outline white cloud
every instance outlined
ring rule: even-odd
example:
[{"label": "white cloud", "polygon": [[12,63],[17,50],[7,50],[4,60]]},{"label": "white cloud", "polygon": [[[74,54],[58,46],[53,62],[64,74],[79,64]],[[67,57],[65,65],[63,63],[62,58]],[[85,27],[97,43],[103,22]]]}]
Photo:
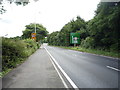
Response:
[{"label": "white cloud", "polygon": [[30,3],[26,6],[25,7],[21,6],[17,6],[13,4],[11,5],[7,5],[6,7],[8,11],[5,14],[1,15],[2,21],[0,18],[0,25],[2,32],[0,35],[4,36],[2,35],[8,34],[8,37],[12,37],[14,36],[21,35],[22,33],[22,29],[23,31],[25,27],[24,26],[30,23],[32,23],[36,21],[38,23],[43,24],[43,26],[45,26],[49,32],[53,32],[54,31],[59,30],[68,22],[77,16],[82,16],[80,17],[87,21],[88,20],[92,19],[94,15],[94,11],[95,11],[100,0],[39,0],[38,2],[34,2]]}]

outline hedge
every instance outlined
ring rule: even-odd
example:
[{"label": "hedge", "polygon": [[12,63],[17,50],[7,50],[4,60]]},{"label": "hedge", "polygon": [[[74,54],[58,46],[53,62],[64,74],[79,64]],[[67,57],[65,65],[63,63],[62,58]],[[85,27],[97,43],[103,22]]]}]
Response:
[{"label": "hedge", "polygon": [[22,62],[29,56],[36,51],[39,47],[39,45],[34,41],[30,39],[23,40],[15,39],[6,38],[2,38],[2,70],[3,72],[9,69],[14,68],[18,65],[16,64],[20,64]]}]

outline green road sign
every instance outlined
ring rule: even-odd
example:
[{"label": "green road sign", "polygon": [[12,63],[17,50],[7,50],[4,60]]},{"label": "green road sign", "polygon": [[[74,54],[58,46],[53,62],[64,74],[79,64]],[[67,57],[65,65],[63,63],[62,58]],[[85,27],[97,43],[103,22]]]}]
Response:
[{"label": "green road sign", "polygon": [[70,33],[70,43],[73,44],[80,44],[80,33]]}]

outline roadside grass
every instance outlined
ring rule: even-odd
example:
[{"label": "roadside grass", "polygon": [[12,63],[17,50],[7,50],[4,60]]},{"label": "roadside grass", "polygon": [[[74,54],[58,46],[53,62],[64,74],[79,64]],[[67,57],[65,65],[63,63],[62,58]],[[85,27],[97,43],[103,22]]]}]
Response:
[{"label": "roadside grass", "polygon": [[13,69],[8,69],[2,72],[0,72],[0,78],[1,78],[6,75],[6,74],[12,70]]},{"label": "roadside grass", "polygon": [[88,49],[81,47],[70,47],[60,46],[56,46],[54,47],[58,47],[66,49],[74,50],[82,52],[90,53],[99,55],[108,56],[116,58],[120,58],[120,56],[118,52],[113,52],[105,51],[97,49],[92,49],[88,48]]},{"label": "roadside grass", "polygon": [[26,58],[21,58],[21,60],[19,60],[16,62],[14,63],[16,63],[15,67],[9,68],[8,68],[5,70],[1,72],[0,73],[0,78],[1,78],[7,74],[9,72],[23,63],[27,60],[27,56]]}]

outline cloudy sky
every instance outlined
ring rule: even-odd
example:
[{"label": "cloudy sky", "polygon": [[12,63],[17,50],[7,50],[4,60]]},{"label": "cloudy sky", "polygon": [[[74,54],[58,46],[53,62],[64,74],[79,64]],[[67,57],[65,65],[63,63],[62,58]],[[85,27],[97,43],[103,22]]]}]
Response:
[{"label": "cloudy sky", "polygon": [[67,23],[71,20],[77,18],[75,17],[79,16],[85,20],[86,22],[94,17],[94,12],[97,8],[97,6],[100,1],[101,0],[40,0],[36,2],[32,2],[25,6],[17,6],[14,4],[8,5],[10,4],[5,4],[5,9],[6,7],[7,11],[5,14],[1,15],[0,16],[0,36],[5,36],[7,34],[9,35],[6,37],[11,37],[18,36],[22,35],[22,31],[25,29],[25,25],[35,22],[41,24],[45,27],[47,28],[47,29],[50,33],[54,31],[58,31]]}]

